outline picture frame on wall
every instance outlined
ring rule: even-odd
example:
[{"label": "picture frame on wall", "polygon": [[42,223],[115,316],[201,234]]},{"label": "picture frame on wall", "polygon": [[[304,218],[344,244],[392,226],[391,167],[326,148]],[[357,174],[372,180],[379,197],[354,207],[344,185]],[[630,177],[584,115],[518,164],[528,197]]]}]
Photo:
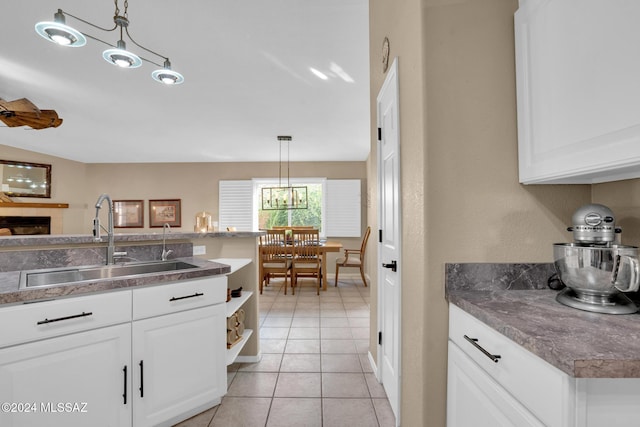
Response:
[{"label": "picture frame on wall", "polygon": [[162,227],[166,224],[168,224],[173,227],[181,227],[181,199],[165,199],[163,200],[149,200],[149,222],[151,228]]},{"label": "picture frame on wall", "polygon": [[144,228],[144,205],[143,200],[113,200],[114,220],[114,228]]}]

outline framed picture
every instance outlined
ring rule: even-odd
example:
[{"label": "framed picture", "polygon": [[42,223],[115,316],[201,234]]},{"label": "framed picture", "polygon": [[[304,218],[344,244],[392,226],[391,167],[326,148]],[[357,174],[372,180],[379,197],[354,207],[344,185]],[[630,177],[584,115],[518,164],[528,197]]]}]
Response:
[{"label": "framed picture", "polygon": [[149,200],[149,209],[150,227],[162,227],[166,224],[177,227],[181,226],[181,199],[169,199],[167,200]]},{"label": "framed picture", "polygon": [[114,218],[114,227],[119,228],[144,228],[144,207],[143,200],[113,200]]}]

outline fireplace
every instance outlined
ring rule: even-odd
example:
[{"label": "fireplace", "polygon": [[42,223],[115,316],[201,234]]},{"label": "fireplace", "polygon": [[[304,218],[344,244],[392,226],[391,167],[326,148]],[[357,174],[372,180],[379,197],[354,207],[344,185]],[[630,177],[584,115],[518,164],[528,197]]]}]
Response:
[{"label": "fireplace", "polygon": [[46,235],[51,234],[51,217],[47,216],[0,216],[0,229],[9,229],[12,235]]}]

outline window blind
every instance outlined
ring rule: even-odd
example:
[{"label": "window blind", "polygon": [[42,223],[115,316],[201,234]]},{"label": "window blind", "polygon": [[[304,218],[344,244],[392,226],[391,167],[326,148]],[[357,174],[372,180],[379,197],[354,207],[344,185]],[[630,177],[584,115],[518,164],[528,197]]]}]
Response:
[{"label": "window blind", "polygon": [[327,237],[361,237],[361,180],[327,180],[326,185],[326,196],[325,194],[326,206],[325,212],[326,218],[326,228],[325,233]]},{"label": "window blind", "polygon": [[226,231],[228,227],[236,227],[236,231],[252,231],[253,225],[253,184],[251,180],[219,180],[219,226],[221,231]]}]

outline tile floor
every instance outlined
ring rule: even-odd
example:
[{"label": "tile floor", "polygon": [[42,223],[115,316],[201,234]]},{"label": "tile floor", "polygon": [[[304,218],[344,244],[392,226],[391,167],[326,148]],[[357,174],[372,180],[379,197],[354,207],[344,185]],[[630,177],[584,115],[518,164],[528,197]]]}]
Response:
[{"label": "tile floor", "polygon": [[293,295],[284,295],[282,283],[278,281],[265,288],[260,298],[260,329],[262,360],[255,364],[236,363],[228,367],[228,392],[219,405],[177,425],[181,427],[235,427],[322,426],[327,427],[356,426],[395,427],[395,420],[383,388],[376,380],[367,356],[369,331],[369,287],[364,288],[359,279],[346,277],[335,287],[330,284],[326,292],[316,295],[314,284],[310,279],[304,279],[301,288]]}]

